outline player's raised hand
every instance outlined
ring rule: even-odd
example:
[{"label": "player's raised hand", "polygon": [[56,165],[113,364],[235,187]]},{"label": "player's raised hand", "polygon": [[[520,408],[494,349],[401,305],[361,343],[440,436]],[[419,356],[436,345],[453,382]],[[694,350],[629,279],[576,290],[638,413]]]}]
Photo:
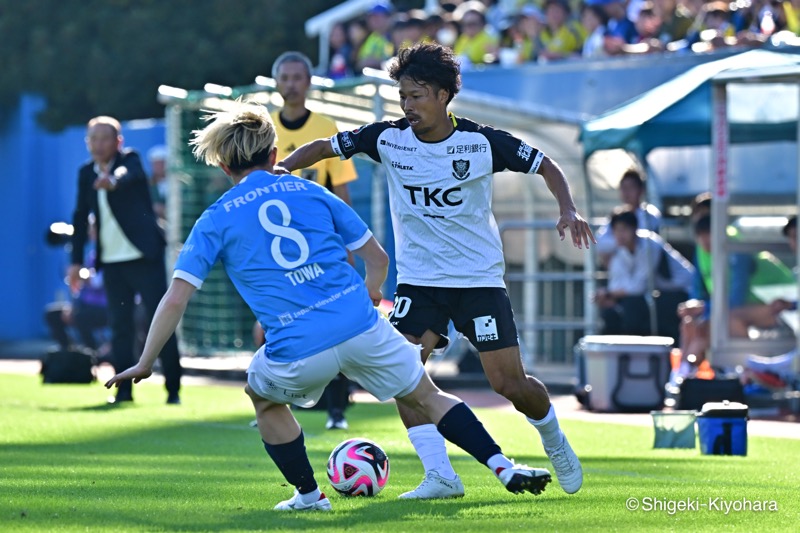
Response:
[{"label": "player's raised hand", "polygon": [[105,383],[105,387],[110,389],[113,385],[118,387],[120,382],[132,379],[134,383],[138,383],[142,380],[150,377],[153,369],[137,364],[114,376]]},{"label": "player's raised hand", "polygon": [[288,170],[279,163],[274,166],[273,167],[272,174],[279,175],[283,175],[290,174],[290,171]]},{"label": "player's raised hand", "polygon": [[585,246],[588,250],[590,242],[596,244],[595,238],[588,223],[576,211],[565,211],[558,220],[556,228],[562,241],[566,238],[566,230],[569,229],[574,246],[581,249]]}]

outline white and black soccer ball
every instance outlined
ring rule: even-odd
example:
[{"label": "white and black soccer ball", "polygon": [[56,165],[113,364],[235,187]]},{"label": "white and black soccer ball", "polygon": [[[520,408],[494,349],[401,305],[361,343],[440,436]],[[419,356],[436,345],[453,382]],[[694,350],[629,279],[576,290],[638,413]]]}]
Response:
[{"label": "white and black soccer ball", "polygon": [[375,443],[369,440],[361,438],[353,438],[340,443],[332,452],[327,463],[327,474],[333,488],[339,493],[346,496],[373,496],[379,493],[385,486],[389,477],[389,461],[385,452]]}]

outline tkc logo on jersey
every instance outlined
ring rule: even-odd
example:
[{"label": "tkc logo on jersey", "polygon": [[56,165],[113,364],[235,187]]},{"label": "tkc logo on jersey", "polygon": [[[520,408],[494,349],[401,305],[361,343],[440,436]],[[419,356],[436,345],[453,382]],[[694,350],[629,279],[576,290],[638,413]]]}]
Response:
[{"label": "tkc logo on jersey", "polygon": [[434,205],[438,207],[451,206],[456,206],[462,204],[463,199],[453,196],[461,191],[460,187],[443,190],[440,188],[431,189],[427,187],[404,185],[403,187],[409,191],[412,205],[418,205],[417,193],[422,193],[422,202],[427,207]]},{"label": "tkc logo on jersey", "polygon": [[452,176],[458,180],[462,181],[466,179],[470,176],[469,171],[470,165],[470,161],[466,160],[455,160],[452,162],[453,170]]}]

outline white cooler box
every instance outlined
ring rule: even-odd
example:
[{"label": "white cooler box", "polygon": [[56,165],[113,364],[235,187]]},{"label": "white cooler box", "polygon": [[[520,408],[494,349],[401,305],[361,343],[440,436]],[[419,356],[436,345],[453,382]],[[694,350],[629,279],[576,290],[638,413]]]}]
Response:
[{"label": "white cooler box", "polygon": [[580,376],[585,382],[585,389],[588,393],[588,406],[590,410],[600,411],[645,412],[662,409],[665,392],[665,385],[669,379],[670,365],[669,355],[674,341],[671,337],[645,336],[590,335],[582,338],[578,346],[582,358]]}]

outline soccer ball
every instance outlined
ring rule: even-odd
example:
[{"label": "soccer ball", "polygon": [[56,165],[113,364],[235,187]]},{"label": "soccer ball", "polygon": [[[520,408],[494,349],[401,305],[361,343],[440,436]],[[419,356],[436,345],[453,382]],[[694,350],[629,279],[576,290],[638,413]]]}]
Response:
[{"label": "soccer ball", "polygon": [[373,496],[379,493],[385,486],[389,476],[389,461],[385,452],[375,443],[369,440],[361,438],[355,438],[344,441],[332,451],[327,464],[327,473],[332,487],[339,493],[346,496]]}]

